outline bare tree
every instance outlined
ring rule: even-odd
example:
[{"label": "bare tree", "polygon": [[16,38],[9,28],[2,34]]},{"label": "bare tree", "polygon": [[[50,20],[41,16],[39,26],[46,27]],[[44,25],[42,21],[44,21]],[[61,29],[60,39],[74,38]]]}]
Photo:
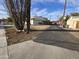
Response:
[{"label": "bare tree", "polygon": [[21,31],[25,28],[24,27],[25,21],[27,21],[27,33],[31,32],[30,31],[30,7],[31,1],[29,0],[5,0],[5,3],[7,7],[9,14],[14,20],[16,28]]}]

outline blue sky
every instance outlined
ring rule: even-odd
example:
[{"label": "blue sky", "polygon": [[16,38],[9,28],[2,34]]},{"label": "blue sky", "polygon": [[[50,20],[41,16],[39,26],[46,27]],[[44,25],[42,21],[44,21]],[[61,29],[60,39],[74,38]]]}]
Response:
[{"label": "blue sky", "polygon": [[[31,6],[32,4],[31,9],[31,16],[41,16],[46,17],[52,20],[58,20],[59,18],[60,17],[61,17],[63,13],[64,1],[65,0],[32,0],[32,2]],[[79,0],[67,0],[68,4],[67,5],[66,15],[70,15],[68,14],[75,12],[79,12]],[[5,8],[3,6],[3,0],[0,0],[0,18],[6,18],[8,16],[6,10],[5,12]]]},{"label": "blue sky", "polygon": [[3,0],[0,0],[0,19],[5,18],[9,15],[7,15],[8,13],[6,11],[5,7],[4,9],[4,4]]}]

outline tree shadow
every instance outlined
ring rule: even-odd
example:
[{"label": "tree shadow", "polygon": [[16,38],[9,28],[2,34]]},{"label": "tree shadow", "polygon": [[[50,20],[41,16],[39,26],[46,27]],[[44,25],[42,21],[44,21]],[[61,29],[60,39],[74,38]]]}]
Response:
[{"label": "tree shadow", "polygon": [[52,40],[53,41],[49,40],[45,40],[41,39],[38,40],[39,39],[33,41],[36,42],[41,43],[49,45],[56,46],[68,49],[73,50],[75,50],[79,52],[79,43],[75,43],[62,41]]},{"label": "tree shadow", "polygon": [[[32,41],[39,43],[50,45],[60,47],[71,50],[74,50],[79,52],[79,39],[75,37],[69,33],[68,32],[64,32],[58,31],[60,32],[52,31],[44,31],[40,34],[39,35],[35,40]],[[50,28],[50,27],[49,26],[49,28]],[[71,30],[71,32],[72,32],[72,31]]]}]

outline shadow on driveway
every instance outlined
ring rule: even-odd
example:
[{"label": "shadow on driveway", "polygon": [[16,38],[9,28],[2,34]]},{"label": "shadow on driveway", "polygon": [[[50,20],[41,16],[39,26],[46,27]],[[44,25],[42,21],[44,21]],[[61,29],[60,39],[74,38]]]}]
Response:
[{"label": "shadow on driveway", "polygon": [[[69,31],[72,32],[75,30],[58,30],[59,32],[55,32],[58,31],[56,29],[52,30],[47,30],[49,29],[45,30],[37,30],[38,31],[44,31],[40,34],[39,35],[35,40],[32,41],[39,43],[50,45],[60,47],[71,50],[74,50],[79,52],[79,39],[75,37],[69,33],[68,34]],[[65,32],[61,32],[59,31],[67,31]],[[77,32],[76,30],[75,32]],[[78,31],[79,31],[79,30],[78,29]],[[36,30],[35,30],[35,31],[36,31]]]},{"label": "shadow on driveway", "polygon": [[54,40],[47,40],[41,39],[37,39],[33,41],[36,42],[49,45],[56,46],[68,49],[78,51],[79,53],[79,43],[68,42],[64,41]]}]

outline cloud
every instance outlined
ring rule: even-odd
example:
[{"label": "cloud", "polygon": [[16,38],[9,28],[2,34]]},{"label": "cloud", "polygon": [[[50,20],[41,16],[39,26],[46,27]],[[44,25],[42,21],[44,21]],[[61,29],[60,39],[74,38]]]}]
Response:
[{"label": "cloud", "polygon": [[77,8],[70,8],[66,10],[66,14],[69,15],[72,13],[79,13],[79,7],[75,7]]},{"label": "cloud", "polygon": [[56,0],[31,0],[32,5],[33,5],[40,3],[51,3],[55,1]]},{"label": "cloud", "polygon": [[40,8],[32,8],[31,10],[31,14],[32,16],[36,15],[36,14],[39,9]]},{"label": "cloud", "polygon": [[8,17],[8,15],[7,11],[4,6],[3,3],[3,1],[1,1],[0,4],[0,19]]},{"label": "cloud", "polygon": [[0,9],[5,9],[3,5],[0,5]]},{"label": "cloud", "polygon": [[1,11],[0,12],[0,19],[5,18],[9,17],[8,16],[7,12]]},{"label": "cloud", "polygon": [[43,10],[39,10],[36,14],[39,16],[45,16],[47,13],[48,15],[48,13],[47,9],[41,9]]},{"label": "cloud", "polygon": [[0,15],[0,19],[6,18],[5,19],[10,16],[6,15]]},{"label": "cloud", "polygon": [[[55,2],[56,3],[60,3],[64,4],[65,2],[65,0],[32,0],[32,4],[43,3],[51,3]],[[70,5],[79,6],[79,0],[67,0],[68,5]]]},{"label": "cloud", "polygon": [[2,11],[0,11],[0,15],[7,15],[9,13]]},{"label": "cloud", "polygon": [[49,19],[54,20],[58,20],[58,18],[62,16],[63,13],[62,10],[49,12],[50,11],[45,8],[44,9],[34,8],[31,13],[31,16],[40,16],[47,17]]},{"label": "cloud", "polygon": [[[67,0],[67,4],[70,5],[79,6],[79,0]],[[65,3],[65,0],[60,0],[57,2],[61,3]]]},{"label": "cloud", "polygon": [[56,11],[48,13],[48,15],[47,15],[49,19],[53,20],[57,20],[63,15],[63,11],[61,10],[57,11]]},{"label": "cloud", "polygon": [[[46,17],[51,20],[58,20],[63,14],[63,10],[58,10],[49,12],[49,10],[45,8],[44,9],[34,8],[33,7],[32,14],[30,15],[35,16],[41,16]],[[66,9],[66,15],[70,15],[72,13],[79,12],[79,7],[74,7],[76,8],[70,8]]]},{"label": "cloud", "polygon": [[54,2],[56,0],[32,0],[33,3],[36,3],[41,2],[39,3],[46,2]]},{"label": "cloud", "polygon": [[43,16],[47,14],[48,13],[47,9],[45,9],[33,8],[31,12],[31,15]]}]

